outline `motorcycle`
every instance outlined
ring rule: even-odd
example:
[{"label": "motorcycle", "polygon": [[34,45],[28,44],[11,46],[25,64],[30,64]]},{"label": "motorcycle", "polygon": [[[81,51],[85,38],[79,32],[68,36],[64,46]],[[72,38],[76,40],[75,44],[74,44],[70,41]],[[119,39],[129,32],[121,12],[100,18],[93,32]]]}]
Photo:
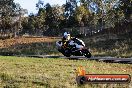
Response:
[{"label": "motorcycle", "polygon": [[[75,45],[73,46],[69,45],[67,46],[62,44],[62,41],[57,41],[56,44],[58,48],[58,51],[62,53],[64,56],[69,57],[72,55],[75,56],[84,56],[88,58],[90,58],[92,56],[89,50],[85,47],[81,48],[82,49],[77,49]],[[83,46],[83,43],[82,44]]]}]

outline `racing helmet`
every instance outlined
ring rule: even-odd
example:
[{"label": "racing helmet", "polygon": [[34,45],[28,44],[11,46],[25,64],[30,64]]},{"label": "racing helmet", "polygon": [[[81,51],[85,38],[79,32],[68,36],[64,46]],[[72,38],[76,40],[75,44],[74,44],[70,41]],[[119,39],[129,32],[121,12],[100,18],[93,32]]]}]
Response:
[{"label": "racing helmet", "polygon": [[64,34],[64,38],[67,40],[70,40],[71,36],[69,32],[65,32]]}]

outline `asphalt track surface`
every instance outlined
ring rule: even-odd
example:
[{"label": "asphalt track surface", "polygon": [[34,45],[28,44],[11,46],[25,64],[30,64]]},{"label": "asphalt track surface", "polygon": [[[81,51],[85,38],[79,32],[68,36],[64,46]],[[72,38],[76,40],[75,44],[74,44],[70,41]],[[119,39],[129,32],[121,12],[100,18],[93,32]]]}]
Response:
[{"label": "asphalt track surface", "polygon": [[68,57],[62,56],[58,56],[44,55],[28,55],[25,57],[31,57],[44,58],[62,58],[66,59],[79,60],[93,60],[102,62],[111,63],[115,63],[128,64],[132,64],[132,58],[122,58],[108,57],[95,57],[87,58],[83,56],[74,56]]}]

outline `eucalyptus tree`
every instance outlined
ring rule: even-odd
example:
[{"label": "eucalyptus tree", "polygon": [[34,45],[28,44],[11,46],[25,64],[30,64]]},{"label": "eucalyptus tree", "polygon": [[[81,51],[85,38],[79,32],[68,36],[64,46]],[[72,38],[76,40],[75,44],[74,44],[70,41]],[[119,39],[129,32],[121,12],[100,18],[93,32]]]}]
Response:
[{"label": "eucalyptus tree", "polygon": [[77,1],[75,0],[66,0],[66,4],[64,5],[65,9],[64,15],[65,17],[65,21],[66,27],[70,27],[77,26],[76,12],[75,14],[77,6]]},{"label": "eucalyptus tree", "polygon": [[0,25],[1,29],[1,32],[5,33],[8,34],[6,33],[11,33],[12,32],[16,35],[19,30],[22,29],[21,22],[21,16],[25,14],[26,12],[27,14],[27,10],[22,8],[21,8],[20,4],[16,3],[14,3],[14,0],[0,0],[0,13],[1,27]]}]

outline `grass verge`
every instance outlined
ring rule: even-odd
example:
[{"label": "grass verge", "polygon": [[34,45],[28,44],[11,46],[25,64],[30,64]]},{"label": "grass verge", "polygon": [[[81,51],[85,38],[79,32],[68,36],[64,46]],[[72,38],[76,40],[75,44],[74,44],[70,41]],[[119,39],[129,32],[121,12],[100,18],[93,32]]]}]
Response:
[{"label": "grass verge", "polygon": [[132,75],[132,65],[128,64],[108,63],[92,61],[84,60],[72,60],[57,58],[35,58],[19,57],[1,56],[0,57],[0,87],[3,88],[114,88],[123,88],[121,87],[127,88],[131,88],[132,86],[132,82],[129,84],[89,84],[82,86],[77,86],[75,79],[76,77],[76,73],[75,69],[79,66],[81,65],[85,67],[86,68],[86,72],[90,74],[128,74]]}]

